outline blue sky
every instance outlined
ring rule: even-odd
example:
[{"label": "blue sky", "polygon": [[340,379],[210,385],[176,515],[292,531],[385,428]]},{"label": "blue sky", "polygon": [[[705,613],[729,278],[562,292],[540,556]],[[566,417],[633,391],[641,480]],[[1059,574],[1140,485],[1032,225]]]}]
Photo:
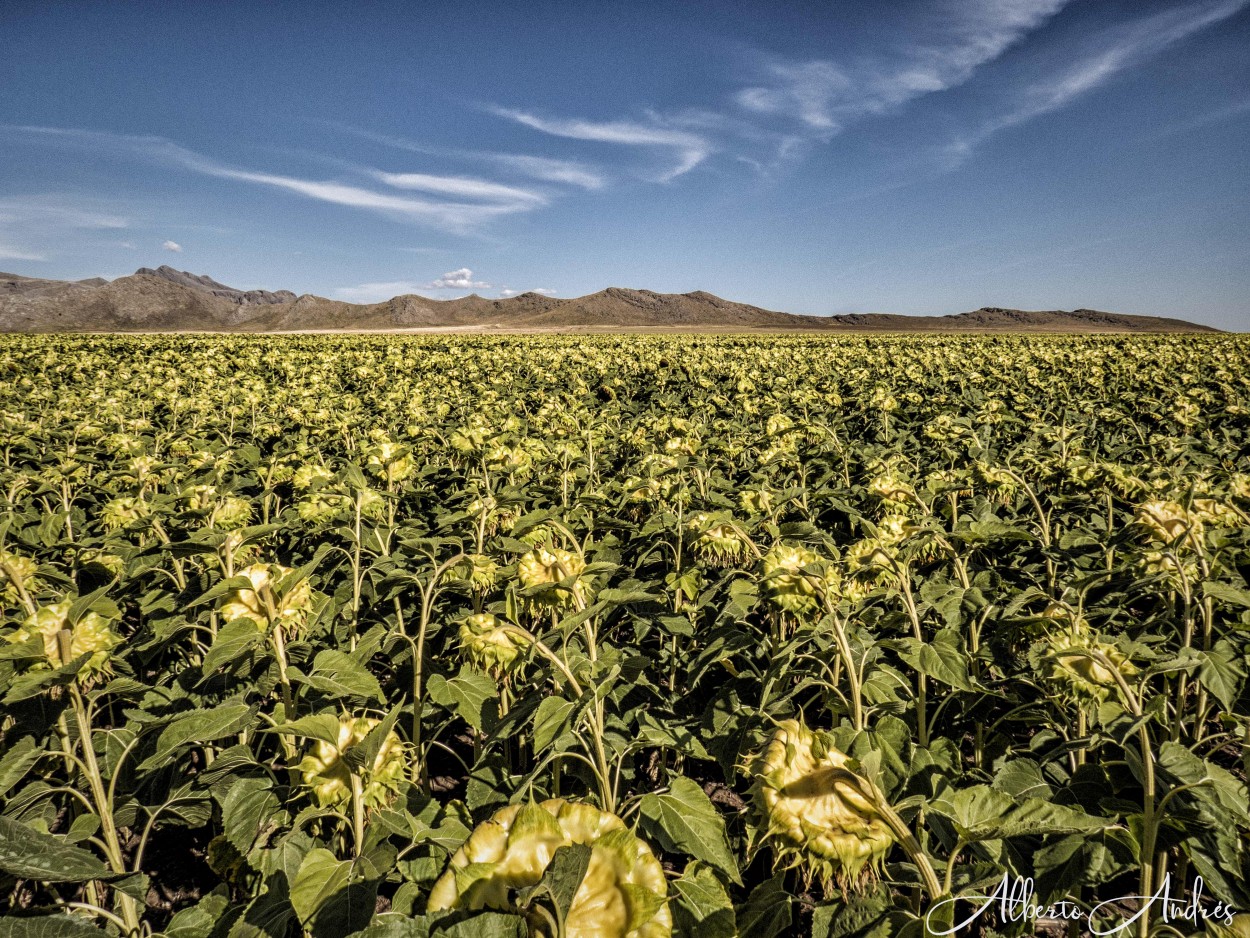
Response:
[{"label": "blue sky", "polygon": [[935,315],[994,305],[1039,309],[1086,307],[1188,318],[1229,328],[1250,329],[1250,0],[937,0],[804,3],[104,3],[9,0],[0,7],[0,269],[38,277],[118,276],[163,262],[245,288],[284,288],[362,302],[399,294],[504,296],[535,289],[573,297],[613,285],[680,293],[698,289],[776,309],[817,314],[876,311]]}]

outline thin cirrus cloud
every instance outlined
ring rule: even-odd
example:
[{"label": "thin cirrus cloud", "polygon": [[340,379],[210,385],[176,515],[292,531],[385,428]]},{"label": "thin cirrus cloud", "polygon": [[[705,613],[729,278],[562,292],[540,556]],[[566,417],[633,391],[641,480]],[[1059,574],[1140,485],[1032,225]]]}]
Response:
[{"label": "thin cirrus cloud", "polygon": [[434,227],[451,233],[468,234],[495,218],[538,208],[546,202],[536,194],[467,177],[441,177],[422,174],[387,174],[372,170],[377,180],[398,189],[419,189],[439,195],[461,196],[457,199],[437,199],[395,194],[335,180],[319,180],[232,167],[191,151],[162,137],[125,135],[71,128],[28,126],[5,126],[1,129],[42,138],[47,141],[72,146],[88,146],[98,152],[117,152],[212,177],[274,188],[316,200],[381,214]]},{"label": "thin cirrus cloud", "polygon": [[777,56],[762,56],[761,80],[735,93],[734,102],[749,112],[793,118],[818,136],[829,137],[854,119],[895,108],[919,96],[948,90],[967,82],[978,68],[995,60],[1059,12],[1071,0],[952,0],[936,9],[932,25],[917,24],[918,37],[904,49],[861,58],[847,65],[828,60],[794,61]]},{"label": "thin cirrus cloud", "polygon": [[539,181],[560,184],[588,190],[603,189],[607,184],[607,179],[600,169],[581,161],[515,153],[435,147],[392,134],[383,134],[335,121],[324,121],[326,125],[344,133],[400,150],[430,156],[491,164],[511,173]]},{"label": "thin cirrus cloud", "polygon": [[667,182],[690,171],[706,159],[716,149],[711,141],[704,136],[683,129],[665,126],[655,123],[642,123],[624,120],[601,122],[578,119],[545,118],[526,111],[492,106],[489,112],[549,135],[592,142],[661,149],[672,153],[676,159],[675,164],[658,175],[656,182]]},{"label": "thin cirrus cloud", "polygon": [[528,203],[546,205],[548,200],[541,193],[470,177],[442,176],[420,173],[396,173],[380,172],[373,173],[378,180],[394,188],[427,192],[435,194],[487,201]]},{"label": "thin cirrus cloud", "polygon": [[76,234],[125,229],[130,225],[130,219],[103,202],[56,193],[47,193],[0,198],[0,259],[17,261],[40,262],[48,260],[67,239]]},{"label": "thin cirrus cloud", "polygon": [[[489,112],[550,135],[586,141],[659,149],[673,154],[676,162],[654,179],[666,183],[696,168],[716,152],[728,152],[737,160],[763,170],[770,162],[803,154],[806,143],[827,141],[851,121],[893,109],[919,96],[944,91],[967,82],[980,67],[995,60],[1058,13],[1071,0],[945,0],[933,9],[928,20],[913,24],[914,37],[903,46],[841,62],[821,59],[802,61],[764,53],[755,53],[752,79],[730,99],[738,111],[703,108],[648,115],[647,120],[598,121],[541,116],[529,110],[489,107]],[[792,129],[777,130],[777,120],[790,123]],[[761,147],[772,151],[770,156],[759,155]]]},{"label": "thin cirrus cloud", "polygon": [[944,148],[943,153],[951,168],[955,168],[972,155],[978,146],[1000,132],[1059,110],[1136,65],[1204,29],[1231,17],[1250,5],[1250,0],[1212,0],[1175,7],[1101,31],[1088,40],[1085,52],[1073,63],[1056,72],[1025,84],[1005,109],[983,120],[980,125],[955,139]]}]

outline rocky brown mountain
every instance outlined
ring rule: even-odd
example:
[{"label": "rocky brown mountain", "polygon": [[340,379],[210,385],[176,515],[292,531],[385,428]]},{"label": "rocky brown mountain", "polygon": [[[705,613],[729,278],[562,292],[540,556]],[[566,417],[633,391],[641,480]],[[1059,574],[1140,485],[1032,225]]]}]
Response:
[{"label": "rocky brown mountain", "polygon": [[504,299],[486,299],[475,294],[452,300],[435,300],[411,294],[372,304],[355,304],[287,291],[237,290],[212,279],[164,266],[113,280],[57,281],[0,273],[0,332],[184,332],[391,331],[450,329],[461,331],[631,331],[1022,332],[1213,332],[1218,330],[1177,319],[1117,314],[1085,309],[1070,311],[1028,311],[992,307],[946,316],[909,316],[882,314],[819,316],[796,315],[729,301],[702,291],[675,295],[612,287],[587,296],[565,299],[530,293]]}]

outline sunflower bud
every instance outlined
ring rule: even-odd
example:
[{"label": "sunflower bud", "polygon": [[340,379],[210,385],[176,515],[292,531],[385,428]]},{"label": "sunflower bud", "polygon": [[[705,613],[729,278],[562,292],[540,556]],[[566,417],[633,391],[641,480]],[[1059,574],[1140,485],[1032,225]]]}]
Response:
[{"label": "sunflower bud", "polygon": [[577,843],[591,848],[589,864],[564,921],[566,938],[668,938],[672,933],[671,914],[667,905],[667,885],[662,867],[647,844],[632,833],[618,817],[587,805],[552,799],[539,804],[509,805],[478,826],[462,847],[453,855],[448,869],[436,882],[429,897],[429,912],[515,908],[510,892],[538,884],[557,849]]}]

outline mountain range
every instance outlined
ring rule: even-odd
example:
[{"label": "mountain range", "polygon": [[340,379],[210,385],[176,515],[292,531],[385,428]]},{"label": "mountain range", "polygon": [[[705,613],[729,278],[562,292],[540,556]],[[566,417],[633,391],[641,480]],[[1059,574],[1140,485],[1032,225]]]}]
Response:
[{"label": "mountain range", "polygon": [[1216,332],[1220,330],[1176,319],[1103,312],[1095,310],[1033,311],[993,307],[944,316],[910,316],[879,313],[812,316],[779,312],[726,300],[706,292],[671,294],[611,287],[582,297],[561,299],[530,292],[500,300],[473,295],[441,301],[411,294],[372,304],[354,304],[291,291],[238,290],[207,277],[163,266],[110,281],[100,278],[76,281],[47,280],[0,272],[0,332],[185,332],[420,331],[727,331],[918,332],[1132,332]]}]

